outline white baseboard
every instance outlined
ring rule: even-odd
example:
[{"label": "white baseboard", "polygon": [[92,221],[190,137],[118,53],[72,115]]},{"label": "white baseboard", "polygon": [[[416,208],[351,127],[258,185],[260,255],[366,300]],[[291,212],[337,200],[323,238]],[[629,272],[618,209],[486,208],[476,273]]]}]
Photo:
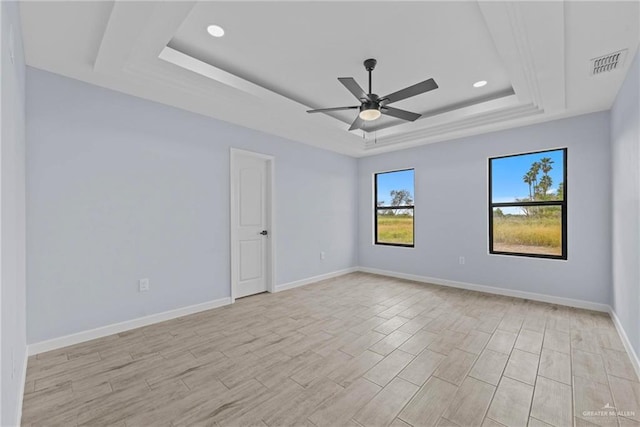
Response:
[{"label": "white baseboard", "polygon": [[[609,313],[618,332],[639,378],[640,378],[640,360],[614,310],[609,305],[586,301],[482,285],[403,273],[366,267],[353,267],[287,283],[276,286],[276,292],[287,290],[358,271],[420,282],[452,287],[469,290],[532,300]],[[227,297],[207,302],[180,308],[102,327],[28,345],[23,364],[21,387],[19,399],[20,408],[16,425],[20,425],[22,413],[22,401],[25,387],[28,356],[80,343],[137,328],[231,304],[231,298]]]},{"label": "white baseboard", "polygon": [[[114,334],[161,322],[215,308],[231,304],[231,297],[227,297],[203,303],[189,306],[143,317],[101,327],[64,336],[28,345],[28,355],[33,355],[73,345]],[[305,285],[357,271],[357,267],[350,268],[336,271],[276,286],[276,292]]]},{"label": "white baseboard", "polygon": [[359,267],[358,271],[414,281],[458,288],[494,294],[520,298],[591,310],[609,313],[632,363],[639,380],[640,378],[640,359],[632,346],[624,329],[617,315],[611,306],[604,304],[587,301],[514,290],[489,286],[468,283],[402,273],[366,267]]},{"label": "white baseboard", "polygon": [[18,400],[17,415],[16,426],[21,426],[22,413],[24,393],[25,389],[26,381],[26,377],[28,362],[28,349],[29,348],[25,349],[23,364],[22,368],[21,381],[19,391]]},{"label": "white baseboard", "polygon": [[532,300],[573,307],[605,312],[611,311],[609,305],[587,301],[547,295],[529,292],[469,283],[402,273],[366,267],[359,267],[359,271],[386,276],[426,283],[428,283],[493,294]]},{"label": "white baseboard", "polygon": [[352,267],[340,270],[332,272],[303,279],[278,285],[275,287],[275,291],[278,292],[310,284],[324,280],[337,277],[354,272],[359,271],[359,267]]},{"label": "white baseboard", "polygon": [[639,380],[640,380],[640,360],[631,343],[616,313],[611,306],[609,312],[614,324],[621,339],[628,355],[631,361]]},{"label": "white baseboard", "polygon": [[[143,317],[101,327],[64,336],[28,345],[28,355],[33,355],[69,346],[129,330],[138,328],[211,309],[231,304],[231,297],[227,297],[203,303],[189,306]],[[358,267],[352,267],[276,286],[276,292],[302,286],[357,271]]]},{"label": "white baseboard", "polygon": [[28,355],[33,355],[80,343],[149,325],[200,312],[231,304],[230,296],[220,299],[167,311],[139,318],[80,332],[49,340],[31,344],[28,345]]}]

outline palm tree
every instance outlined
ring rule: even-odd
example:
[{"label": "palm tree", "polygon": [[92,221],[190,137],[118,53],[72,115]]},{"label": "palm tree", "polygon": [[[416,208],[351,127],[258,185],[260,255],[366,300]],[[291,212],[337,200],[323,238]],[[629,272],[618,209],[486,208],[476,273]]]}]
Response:
[{"label": "palm tree", "polygon": [[529,173],[530,173],[532,177],[533,189],[534,189],[533,193],[534,197],[539,191],[538,186],[538,181],[537,179],[539,171],[540,171],[541,165],[539,162],[534,162],[531,166]]},{"label": "palm tree", "polygon": [[554,162],[551,158],[545,157],[540,160],[540,166],[545,176],[549,174],[547,173],[552,170],[552,166],[551,166]]},{"label": "palm tree", "polygon": [[552,180],[548,173],[553,169],[552,165],[554,162],[551,158],[545,157],[540,159],[540,167],[544,175],[540,181],[541,196],[545,199],[549,189],[552,185]]},{"label": "palm tree", "polygon": [[532,200],[532,185],[534,178],[530,169],[523,177],[523,181],[528,184],[529,192],[529,199]]},{"label": "palm tree", "polygon": [[546,197],[548,189],[551,188],[552,184],[552,178],[548,175],[546,174],[541,178],[539,186],[541,190],[541,196]]}]

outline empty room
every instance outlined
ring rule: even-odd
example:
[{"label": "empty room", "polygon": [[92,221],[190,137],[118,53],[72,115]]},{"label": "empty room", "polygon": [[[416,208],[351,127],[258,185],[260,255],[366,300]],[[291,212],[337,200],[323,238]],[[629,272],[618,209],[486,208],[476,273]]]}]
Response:
[{"label": "empty room", "polygon": [[0,140],[0,426],[35,426],[490,427],[640,426],[640,0],[627,1],[19,1],[1,0]]}]

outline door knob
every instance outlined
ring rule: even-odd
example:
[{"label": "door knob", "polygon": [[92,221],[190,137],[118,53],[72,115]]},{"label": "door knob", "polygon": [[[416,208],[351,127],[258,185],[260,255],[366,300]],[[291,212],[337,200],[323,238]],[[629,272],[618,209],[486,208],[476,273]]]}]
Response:
[{"label": "door knob", "polygon": [[268,235],[268,231],[267,230],[263,230],[258,234],[263,235],[265,236]]}]

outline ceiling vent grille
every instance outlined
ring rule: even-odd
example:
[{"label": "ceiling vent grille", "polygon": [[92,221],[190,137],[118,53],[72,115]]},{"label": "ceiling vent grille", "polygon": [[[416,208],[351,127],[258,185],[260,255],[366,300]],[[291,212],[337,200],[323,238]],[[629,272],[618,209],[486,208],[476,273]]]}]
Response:
[{"label": "ceiling vent grille", "polygon": [[621,67],[624,63],[626,57],[627,49],[619,51],[595,58],[590,60],[590,75],[597,75],[613,71]]}]

